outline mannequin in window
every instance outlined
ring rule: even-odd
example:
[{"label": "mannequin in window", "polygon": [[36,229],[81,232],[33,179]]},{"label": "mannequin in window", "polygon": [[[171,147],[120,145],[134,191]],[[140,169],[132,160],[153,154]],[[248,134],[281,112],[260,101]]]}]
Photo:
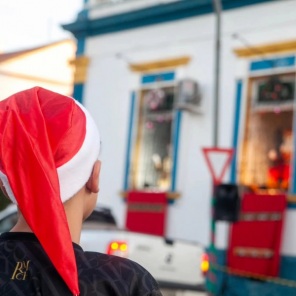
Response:
[{"label": "mannequin in window", "polygon": [[271,163],[271,164],[268,170],[268,177],[267,184],[269,188],[284,190],[288,190],[289,186],[290,170],[290,166],[292,146],[292,133],[289,129],[283,132],[282,142],[278,149],[271,149],[268,153],[268,157]]}]

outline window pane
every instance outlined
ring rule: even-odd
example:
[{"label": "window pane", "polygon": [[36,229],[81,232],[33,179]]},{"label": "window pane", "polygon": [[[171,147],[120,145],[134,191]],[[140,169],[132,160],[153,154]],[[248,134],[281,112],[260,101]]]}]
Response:
[{"label": "window pane", "polygon": [[171,152],[172,128],[173,116],[174,94],[174,87],[165,87],[160,89],[147,90],[142,92],[140,116],[139,121],[139,127],[137,143],[137,151],[134,164],[134,182],[136,188],[155,188],[163,190],[166,190],[170,188],[171,180],[171,169],[172,165]]},{"label": "window pane", "polygon": [[243,148],[240,161],[240,183],[251,186],[255,189],[274,190],[289,190],[293,144],[293,122],[294,112],[293,108],[294,100],[295,78],[294,73],[274,76],[258,77],[251,79],[251,84],[250,93],[248,99],[248,108],[246,120]]}]

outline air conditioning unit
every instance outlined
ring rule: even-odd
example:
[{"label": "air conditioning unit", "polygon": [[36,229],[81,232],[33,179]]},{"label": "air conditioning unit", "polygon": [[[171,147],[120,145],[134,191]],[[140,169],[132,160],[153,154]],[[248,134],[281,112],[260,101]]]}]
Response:
[{"label": "air conditioning unit", "polygon": [[198,84],[195,80],[191,79],[183,79],[178,83],[175,104],[175,108],[179,110],[182,110],[197,114],[201,114],[202,112],[202,96],[201,98],[200,88]]}]

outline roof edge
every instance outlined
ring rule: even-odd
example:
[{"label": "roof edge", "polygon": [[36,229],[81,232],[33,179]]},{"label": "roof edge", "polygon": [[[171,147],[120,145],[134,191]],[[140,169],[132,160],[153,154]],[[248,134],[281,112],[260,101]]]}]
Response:
[{"label": "roof edge", "polygon": [[23,49],[21,50],[8,52],[0,53],[0,63],[4,62],[11,59],[19,57],[26,54],[32,53],[41,49],[43,49],[58,45],[59,44],[71,41],[73,41],[74,44],[76,40],[69,38],[65,39],[64,39],[41,45],[30,48]]},{"label": "roof edge", "polygon": [[[87,13],[81,14],[74,23],[61,25],[65,30],[69,31],[77,38],[100,35],[143,27],[193,17],[208,14],[213,12],[213,5],[211,0],[184,0],[180,1],[156,5],[150,7],[112,15],[112,16],[103,17],[95,19],[87,19]],[[228,10],[268,2],[274,2],[279,0],[222,0],[222,4],[223,10]]]}]

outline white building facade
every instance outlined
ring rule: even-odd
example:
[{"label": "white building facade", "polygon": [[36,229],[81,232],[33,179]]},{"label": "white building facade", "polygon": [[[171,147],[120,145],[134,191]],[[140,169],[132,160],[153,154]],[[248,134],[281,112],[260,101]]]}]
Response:
[{"label": "white building facade", "polygon": [[[296,0],[273,1],[255,0],[222,0],[219,106],[218,115],[215,119],[215,53],[216,19],[211,0],[153,0],[101,1],[89,0],[75,22],[64,26],[77,38],[76,76],[73,96],[82,102],[91,112],[101,130],[103,168],[101,182],[100,202],[112,208],[120,225],[125,226],[126,204],[123,198],[129,190],[156,190],[168,192],[168,212],[166,232],[167,237],[197,241],[209,246],[211,230],[210,226],[211,212],[212,179],[201,148],[214,146],[214,135],[215,121],[218,120],[218,148],[233,148],[236,153],[223,181],[241,184],[258,189],[275,189],[288,194],[288,202],[281,253],[287,269],[281,267],[281,276],[292,279],[296,277],[287,276],[296,257],[296,235],[293,231],[296,214],[294,207],[294,194],[296,194],[294,145],[295,137],[294,117],[296,53]],[[271,163],[279,152],[288,164],[288,175],[280,178],[281,184],[271,185],[273,176]],[[194,108],[190,111],[178,107],[180,81],[193,92]],[[226,249],[228,241],[228,226],[223,223],[217,223],[217,248]],[[257,288],[260,294],[250,294],[250,290],[242,291],[237,295],[263,295],[263,285]],[[273,293],[283,293],[275,287]]]}]

